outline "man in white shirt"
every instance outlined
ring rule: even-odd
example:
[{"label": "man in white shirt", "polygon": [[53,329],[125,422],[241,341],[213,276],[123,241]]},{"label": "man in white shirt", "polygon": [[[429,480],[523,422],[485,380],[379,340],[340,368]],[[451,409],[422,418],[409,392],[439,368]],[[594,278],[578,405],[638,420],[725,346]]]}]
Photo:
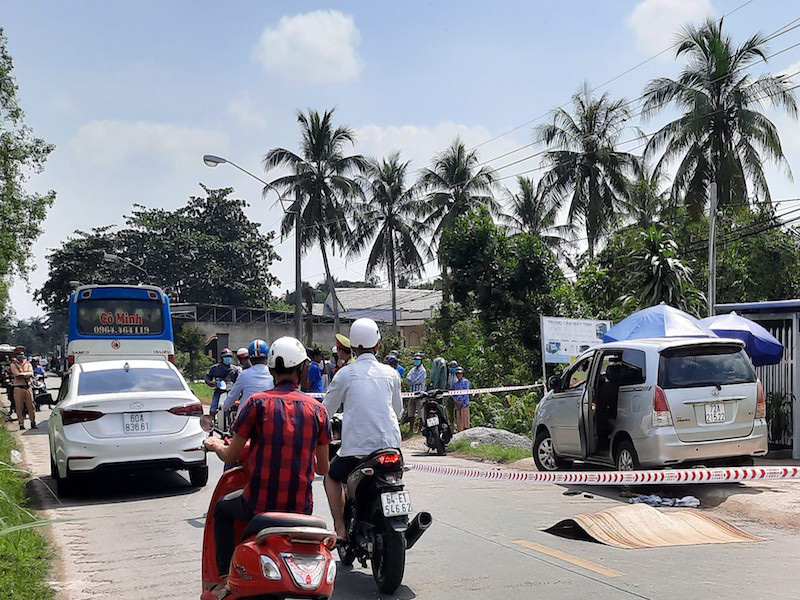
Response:
[{"label": "man in white shirt", "polygon": [[252,394],[268,391],[274,388],[274,380],[267,367],[268,346],[265,340],[255,339],[249,345],[248,352],[251,366],[240,373],[233,386],[229,391],[222,408],[227,414],[238,400],[240,409]]},{"label": "man in white shirt", "polygon": [[338,454],[331,463],[329,474],[325,477],[325,486],[338,538],[345,538],[344,515],[345,498],[342,484],[363,458],[378,450],[389,448],[401,448],[401,437],[398,419],[403,413],[400,376],[395,369],[378,361],[376,357],[381,335],[377,324],[371,319],[361,318],[352,323],[350,334],[350,345],[356,357],[355,362],[341,367],[331,382],[323,403],[331,416],[344,404],[342,420],[342,442]]}]

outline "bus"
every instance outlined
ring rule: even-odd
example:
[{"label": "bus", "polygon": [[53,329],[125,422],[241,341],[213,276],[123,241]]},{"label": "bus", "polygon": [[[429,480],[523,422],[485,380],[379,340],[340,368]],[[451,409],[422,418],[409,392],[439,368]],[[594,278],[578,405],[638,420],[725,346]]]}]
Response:
[{"label": "bus", "polygon": [[147,358],[174,361],[175,355],[173,333],[169,301],[163,290],[155,286],[114,284],[110,285],[84,285],[77,288],[70,294],[66,359],[68,367],[77,362],[128,358],[140,359]]}]

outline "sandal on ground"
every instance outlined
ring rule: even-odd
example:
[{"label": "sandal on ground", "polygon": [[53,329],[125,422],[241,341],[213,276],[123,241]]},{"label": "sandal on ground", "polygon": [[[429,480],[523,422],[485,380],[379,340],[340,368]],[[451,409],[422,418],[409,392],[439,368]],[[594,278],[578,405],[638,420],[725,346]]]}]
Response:
[{"label": "sandal on ground", "polygon": [[19,430],[21,431],[25,430],[25,428],[24,424],[19,424]]}]

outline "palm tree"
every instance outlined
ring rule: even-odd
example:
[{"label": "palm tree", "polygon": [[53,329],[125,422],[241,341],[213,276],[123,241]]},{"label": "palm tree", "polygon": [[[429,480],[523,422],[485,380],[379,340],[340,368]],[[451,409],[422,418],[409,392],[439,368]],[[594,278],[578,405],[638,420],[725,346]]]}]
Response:
[{"label": "palm tree", "polygon": [[642,117],[649,118],[671,104],[683,111],[683,115],[663,127],[651,137],[645,150],[645,157],[663,150],[657,169],[676,159],[680,160],[673,182],[673,196],[684,199],[692,215],[700,216],[706,205],[710,183],[716,181],[719,207],[748,205],[748,182],[755,197],[769,202],[770,194],[761,158],[769,159],[789,169],[775,125],[759,110],[765,103],[781,108],[793,117],[797,115],[797,107],[788,76],[764,74],[756,78],[743,72],[757,61],[766,61],[766,37],[755,34],[739,47],[734,46],[730,37],[722,32],[723,20],[710,20],[699,27],[688,26],[683,30],[676,52],[676,57],[686,57],[687,63],[677,80],[662,77],[651,81],[646,88]]},{"label": "palm tree", "polygon": [[560,107],[551,112],[551,122],[540,125],[535,131],[535,140],[550,148],[543,156],[542,164],[547,169],[539,184],[539,193],[543,200],[553,202],[560,206],[569,195],[569,222],[582,224],[586,233],[589,255],[593,256],[596,245],[614,224],[619,204],[627,192],[629,172],[633,162],[633,156],[615,148],[631,114],[624,99],[612,101],[607,94],[594,98],[587,82],[572,97],[574,116]]},{"label": "palm tree", "polygon": [[270,184],[283,192],[294,192],[295,198],[292,210],[284,216],[281,226],[281,234],[287,236],[297,225],[296,220],[298,204],[301,212],[301,246],[305,250],[317,243],[321,252],[327,281],[331,291],[334,309],[334,329],[339,332],[339,305],[328,260],[327,246],[334,252],[338,248],[344,248],[350,233],[347,217],[349,213],[349,201],[362,194],[358,184],[352,176],[366,168],[366,159],[360,155],[344,155],[344,145],[355,143],[355,135],[353,130],[345,126],[334,127],[332,120],[334,109],[321,114],[311,109],[307,114],[298,111],[297,120],[301,128],[301,141],[299,154],[283,148],[274,148],[264,156],[263,165],[266,172],[279,167],[289,168],[291,174],[277,178]]},{"label": "palm tree", "polygon": [[365,274],[365,278],[369,279],[379,267],[387,270],[392,292],[392,326],[395,334],[397,330],[397,318],[396,295],[398,273],[420,277],[426,260],[431,260],[431,252],[422,235],[426,230],[426,226],[415,219],[420,210],[415,188],[406,185],[409,161],[401,161],[399,153],[395,152],[386,159],[380,161],[373,159],[369,160],[363,174],[359,179],[366,196],[362,206],[357,206],[355,212],[357,218],[350,244],[350,255],[359,254],[371,243]]},{"label": "palm tree", "polygon": [[531,178],[519,176],[517,180],[519,191],[514,193],[509,190],[505,191],[507,211],[499,215],[499,221],[505,225],[512,234],[519,233],[530,233],[539,236],[544,243],[555,252],[561,252],[573,230],[571,225],[556,225],[560,205],[551,198],[547,200],[537,193],[536,185]]},{"label": "palm tree", "polygon": [[463,142],[457,137],[448,148],[436,155],[430,168],[421,169],[417,185],[424,194],[426,221],[433,231],[432,243],[438,242],[445,227],[452,227],[459,217],[482,205],[486,205],[493,214],[499,213],[499,207],[492,194],[496,180],[495,172],[488,166],[480,166],[478,156],[474,150],[468,150]]},{"label": "palm tree", "polygon": [[662,218],[664,210],[670,207],[669,193],[664,190],[666,177],[662,172],[650,166],[642,160],[637,160],[634,167],[635,177],[630,184],[628,193],[621,203],[620,212],[620,217],[627,227],[634,227],[642,229],[647,229]]}]

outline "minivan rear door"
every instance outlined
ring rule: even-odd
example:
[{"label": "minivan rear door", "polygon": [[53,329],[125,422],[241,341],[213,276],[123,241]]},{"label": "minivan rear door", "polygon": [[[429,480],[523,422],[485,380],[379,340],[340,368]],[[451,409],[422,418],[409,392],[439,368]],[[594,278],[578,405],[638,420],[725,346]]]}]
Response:
[{"label": "minivan rear door", "polygon": [[698,442],[747,437],[753,431],[757,399],[756,375],[749,359],[739,344],[714,343],[710,344],[698,344],[666,349],[660,353],[658,384],[664,391],[678,438],[685,442]]}]

